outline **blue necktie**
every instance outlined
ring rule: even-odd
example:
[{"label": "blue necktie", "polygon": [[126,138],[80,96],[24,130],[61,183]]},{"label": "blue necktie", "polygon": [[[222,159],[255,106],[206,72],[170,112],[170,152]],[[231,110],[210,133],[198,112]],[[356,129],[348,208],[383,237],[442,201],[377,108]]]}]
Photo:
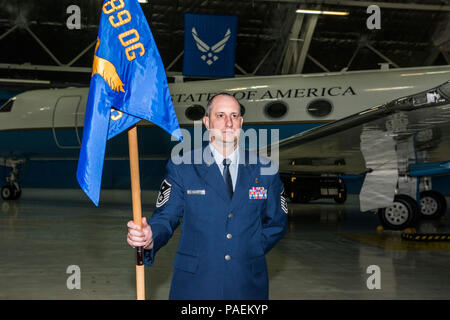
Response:
[{"label": "blue necktie", "polygon": [[229,159],[224,159],[223,162],[224,169],[223,172],[223,177],[229,193],[230,197],[230,199],[233,195],[233,186],[231,176],[229,170],[229,166],[231,162]]}]

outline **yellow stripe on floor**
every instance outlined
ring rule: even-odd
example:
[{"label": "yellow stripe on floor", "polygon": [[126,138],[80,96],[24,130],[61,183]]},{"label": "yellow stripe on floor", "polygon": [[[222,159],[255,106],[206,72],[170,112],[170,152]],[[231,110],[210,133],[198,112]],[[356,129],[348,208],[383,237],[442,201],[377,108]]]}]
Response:
[{"label": "yellow stripe on floor", "polygon": [[370,245],[386,249],[395,250],[417,250],[440,251],[450,251],[450,242],[421,242],[411,241],[405,240],[401,238],[401,232],[397,233],[390,233],[368,234],[353,234],[345,233],[341,234],[341,235],[361,242]]}]

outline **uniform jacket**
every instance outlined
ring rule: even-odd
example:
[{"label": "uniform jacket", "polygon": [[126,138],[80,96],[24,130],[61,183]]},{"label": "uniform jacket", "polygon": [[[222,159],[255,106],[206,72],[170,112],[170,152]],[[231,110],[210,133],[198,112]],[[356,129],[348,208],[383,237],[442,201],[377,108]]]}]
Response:
[{"label": "uniform jacket", "polygon": [[[144,250],[144,262],[148,267],[153,264],[156,252],[166,244],[181,221],[181,234],[177,252],[173,264],[174,269],[169,299],[268,299],[268,275],[265,254],[286,234],[287,220],[287,206],[283,193],[284,189],[277,170],[271,175],[262,174],[261,168],[268,168],[270,164],[263,165],[259,162],[260,158],[247,152],[240,152],[240,161],[235,189],[232,198],[228,195],[224,180],[219,169],[212,156],[198,164],[174,164],[172,160],[168,161],[166,177],[161,186],[157,201],[156,210],[148,222],[153,232],[154,246],[152,250]],[[207,146],[203,153],[212,155]]]}]

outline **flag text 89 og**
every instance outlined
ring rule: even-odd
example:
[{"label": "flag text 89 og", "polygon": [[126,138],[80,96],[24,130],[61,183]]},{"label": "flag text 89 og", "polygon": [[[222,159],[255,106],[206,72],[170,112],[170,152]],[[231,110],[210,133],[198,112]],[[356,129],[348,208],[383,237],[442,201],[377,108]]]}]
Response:
[{"label": "flag text 89 og", "polygon": [[[106,1],[103,6],[103,12],[107,15],[111,15],[108,20],[115,29],[126,24],[130,22],[132,18],[129,11],[123,8],[125,7],[125,3],[121,0],[112,0],[110,1]],[[122,45],[126,48],[125,53],[129,61],[136,59],[136,55],[134,50],[140,49],[139,55],[142,56],[145,54],[145,49],[142,43],[138,42],[140,38],[138,31],[136,29],[132,29],[121,33],[118,37]],[[123,40],[127,37],[132,35],[134,36],[126,41]],[[113,14],[118,11],[117,15]]]}]

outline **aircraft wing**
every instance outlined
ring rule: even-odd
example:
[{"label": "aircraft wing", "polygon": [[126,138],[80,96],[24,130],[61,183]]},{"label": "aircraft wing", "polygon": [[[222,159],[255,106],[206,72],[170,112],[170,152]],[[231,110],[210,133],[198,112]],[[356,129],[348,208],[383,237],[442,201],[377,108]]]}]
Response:
[{"label": "aircraft wing", "polygon": [[[344,174],[360,174],[374,169],[377,164],[382,166],[382,162],[372,163],[368,167],[362,150],[369,148],[379,148],[388,147],[388,141],[400,142],[411,138],[415,139],[415,147],[418,154],[417,162],[430,162],[447,161],[450,157],[450,81],[440,86],[421,93],[398,99],[366,110],[345,118],[301,133],[280,141],[279,146],[280,171],[305,173],[322,172]],[[427,152],[425,156],[422,152]]]},{"label": "aircraft wing", "polygon": [[[416,199],[417,186],[409,183],[410,177],[439,173],[450,173],[448,169],[450,158],[450,80],[442,85],[420,93],[398,99],[379,105],[345,118],[301,133],[280,141],[278,145],[280,174],[329,174],[346,175],[350,174],[365,175],[365,180],[361,194],[369,190],[373,197],[383,195],[385,200],[364,206],[362,194],[360,196],[362,211],[384,206],[391,203],[396,192],[403,187],[411,191],[404,192]],[[428,164],[428,171],[418,174],[420,168],[424,168],[423,164]]]}]

